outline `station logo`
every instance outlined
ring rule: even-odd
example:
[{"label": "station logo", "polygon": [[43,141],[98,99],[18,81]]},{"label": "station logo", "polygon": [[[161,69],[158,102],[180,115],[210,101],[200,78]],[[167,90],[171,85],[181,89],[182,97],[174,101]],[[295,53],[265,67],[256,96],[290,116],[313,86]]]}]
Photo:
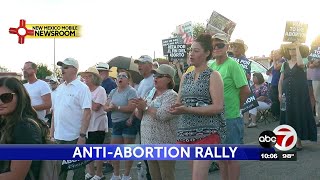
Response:
[{"label": "station logo", "polygon": [[80,34],[81,26],[76,24],[26,24],[26,20],[22,19],[21,19],[18,27],[17,28],[13,28],[13,27],[9,28],[9,33],[18,35],[18,43],[20,44],[24,44],[25,40],[25,38],[75,38],[80,37]]},{"label": "station logo", "polygon": [[260,145],[265,148],[269,148],[274,147],[281,151],[287,151],[291,149],[296,145],[297,141],[297,134],[296,132],[291,126],[287,125],[281,125],[277,127],[272,131],[268,130],[261,133],[258,140],[259,140]]}]

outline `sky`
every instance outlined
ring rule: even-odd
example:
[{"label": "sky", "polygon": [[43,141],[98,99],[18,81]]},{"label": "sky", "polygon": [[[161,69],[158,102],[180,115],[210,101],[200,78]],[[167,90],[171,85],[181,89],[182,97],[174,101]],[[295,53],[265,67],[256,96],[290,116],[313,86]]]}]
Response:
[{"label": "sky", "polygon": [[269,55],[271,50],[279,48],[283,38],[286,21],[300,21],[308,24],[307,45],[320,33],[320,15],[319,11],[320,1],[310,0],[299,1],[295,0],[272,0],[266,1],[238,0],[215,1],[211,0],[190,1],[184,0],[119,0],[115,1],[95,0],[88,1],[82,0],[13,0],[0,3],[0,66],[8,68],[12,72],[21,72],[24,62],[29,61],[46,64],[49,68],[53,70],[54,58],[54,39],[26,39],[25,44],[18,44],[18,36],[8,33],[9,27],[18,27],[20,19],[25,19],[28,24],[78,24],[82,26],[82,37],[74,39],[55,39],[55,61],[62,61],[69,56],[78,60],[80,66],[79,70],[82,71],[99,62],[106,62],[117,56],[124,56],[136,58],[144,54],[154,57],[163,57],[162,46],[162,39],[169,38],[177,26],[189,21],[206,24],[213,10],[232,20],[237,24],[230,40],[243,39],[249,48],[246,53],[247,57]]}]

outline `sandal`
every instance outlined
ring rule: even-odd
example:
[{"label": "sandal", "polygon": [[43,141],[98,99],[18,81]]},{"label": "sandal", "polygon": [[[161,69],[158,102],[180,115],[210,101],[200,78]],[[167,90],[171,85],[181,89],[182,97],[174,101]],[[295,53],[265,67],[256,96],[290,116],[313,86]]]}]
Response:
[{"label": "sandal", "polygon": [[94,176],[89,173],[86,173],[85,178],[85,180],[89,180],[93,178]]},{"label": "sandal", "polygon": [[92,177],[91,180],[104,180],[105,178],[105,176],[101,176],[101,177],[96,175]]}]

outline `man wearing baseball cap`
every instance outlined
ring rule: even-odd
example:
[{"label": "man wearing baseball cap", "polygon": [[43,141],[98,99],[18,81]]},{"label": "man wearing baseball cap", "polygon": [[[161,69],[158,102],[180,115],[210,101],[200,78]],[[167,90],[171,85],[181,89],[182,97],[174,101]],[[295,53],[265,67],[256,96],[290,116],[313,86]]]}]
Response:
[{"label": "man wearing baseball cap", "polygon": [[[91,93],[88,87],[77,78],[77,73],[79,68],[78,61],[73,58],[68,58],[63,61],[60,61],[56,64],[61,67],[62,72],[62,76],[65,82],[60,85],[57,92],[53,105],[53,115],[51,128],[50,135],[55,139],[58,144],[86,144],[86,135],[88,127],[90,122],[91,110],[92,102]],[[85,175],[85,167],[81,167],[74,170],[74,174],[73,179],[84,179]],[[59,179],[64,180],[67,178],[67,171],[62,171],[60,175]]]},{"label": "man wearing baseball cap", "polygon": [[[221,75],[223,79],[224,85],[224,92],[225,114],[227,129],[226,133],[227,135],[225,140],[222,144],[243,144],[244,126],[242,118],[240,116],[240,108],[244,103],[250,93],[245,73],[242,67],[235,61],[232,58],[228,57],[227,53],[229,46],[228,41],[228,37],[223,34],[216,34],[212,37],[213,55],[216,59],[210,66],[213,70],[217,70]],[[221,179],[239,179],[240,175],[240,167],[239,162],[235,161],[219,161]]]},{"label": "man wearing baseball cap", "polygon": [[[108,93],[109,95],[111,91],[117,87],[116,82],[110,77],[109,76],[109,72],[111,72],[109,65],[110,64],[108,64],[104,62],[99,62],[96,66],[96,68],[99,72],[99,74],[102,80],[101,86],[104,88],[108,96]],[[106,135],[104,143],[109,144],[110,144],[111,140],[112,124],[111,112],[107,112],[108,122],[108,131],[106,134]],[[113,171],[113,167],[110,163],[106,162],[104,164],[104,173],[108,173]]]},{"label": "man wearing baseball cap", "polygon": [[[153,60],[150,56],[146,55],[141,55],[139,58],[134,61],[134,63],[138,64],[138,68],[140,73],[144,78],[140,83],[138,89],[137,88],[137,93],[139,98],[144,98],[147,93],[154,87],[154,80],[152,72],[153,68]],[[146,159],[144,162],[145,162],[147,174],[146,175],[147,179],[150,180],[151,178],[148,166]],[[134,120],[134,121],[138,121],[140,125],[140,120],[135,117]],[[139,133],[140,131],[140,126],[139,124],[138,131]]]}]

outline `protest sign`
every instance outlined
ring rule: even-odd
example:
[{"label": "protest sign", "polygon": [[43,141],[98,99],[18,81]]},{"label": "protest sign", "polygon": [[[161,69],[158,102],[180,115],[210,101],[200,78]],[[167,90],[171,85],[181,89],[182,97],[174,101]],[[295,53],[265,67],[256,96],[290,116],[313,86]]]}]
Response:
[{"label": "protest sign", "polygon": [[61,166],[61,171],[67,171],[80,168],[80,167],[84,167],[91,162],[93,161],[91,160],[63,160]]},{"label": "protest sign", "polygon": [[188,45],[192,44],[193,38],[193,29],[192,22],[190,21],[188,22],[187,22],[183,24],[179,25],[176,27],[176,31],[177,35],[181,37],[183,40],[183,44],[187,44]]},{"label": "protest sign", "polygon": [[217,33],[219,33],[226,34],[230,39],[230,37],[234,30],[236,25],[236,23],[235,23],[229,19],[215,11],[213,11],[209,20],[206,27],[206,32],[211,33],[209,34],[213,35]]},{"label": "protest sign", "polygon": [[246,59],[240,59],[233,57],[233,59],[239,63],[243,68],[246,72],[250,72],[251,70],[251,66],[250,68],[251,64],[251,61],[250,61]]},{"label": "protest sign", "polygon": [[174,45],[169,45],[168,47],[168,51],[169,61],[180,60],[182,60],[186,58],[187,57],[187,53],[186,46],[185,44],[172,44]]},{"label": "protest sign", "polygon": [[303,23],[298,21],[287,21],[286,23],[285,32],[283,40],[285,42],[294,42],[298,41],[301,43],[305,43],[306,39],[306,36],[308,28],[308,24]]},{"label": "protest sign", "polygon": [[183,42],[183,40],[181,38],[177,37],[175,38],[171,38],[162,40],[163,51],[163,55],[165,56],[168,55],[168,47],[169,45],[178,44],[182,44]]},{"label": "protest sign", "polygon": [[320,46],[312,46],[310,52],[309,57],[308,55],[308,59],[309,61],[320,60]]},{"label": "protest sign", "polygon": [[251,91],[243,106],[242,110],[242,114],[254,108],[259,106],[258,101],[257,101],[255,96],[251,88],[250,87],[250,91]]}]

